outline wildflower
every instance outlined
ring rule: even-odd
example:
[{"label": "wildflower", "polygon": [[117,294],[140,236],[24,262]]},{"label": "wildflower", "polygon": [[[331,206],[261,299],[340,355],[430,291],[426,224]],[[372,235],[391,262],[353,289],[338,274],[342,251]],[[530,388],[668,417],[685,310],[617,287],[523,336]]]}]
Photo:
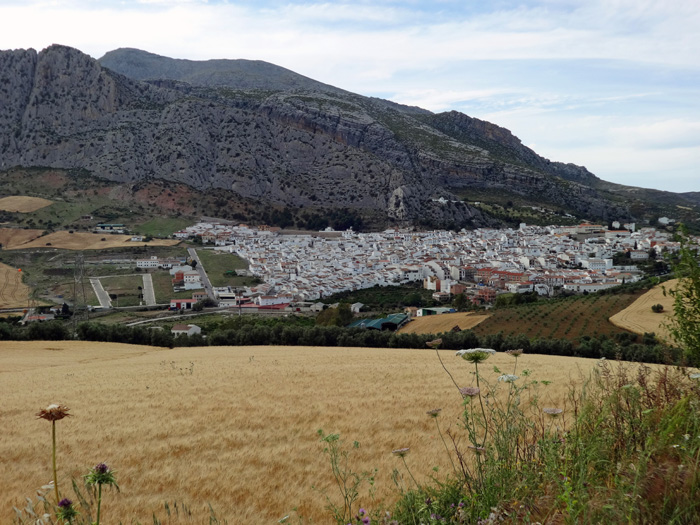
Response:
[{"label": "wildflower", "polygon": [[36,415],[39,418],[54,422],[70,416],[71,414],[68,413],[69,409],[67,406],[59,404],[51,404],[45,409],[40,410]]},{"label": "wildflower", "polygon": [[543,408],[543,412],[548,415],[554,418],[558,417],[563,411],[563,409],[557,408]]},{"label": "wildflower", "polygon": [[439,338],[434,340],[426,342],[426,345],[431,348],[437,348],[441,345],[442,341],[442,338]]},{"label": "wildflower", "polygon": [[77,510],[73,506],[73,502],[67,498],[63,498],[58,504],[57,514],[57,518],[71,523],[72,519],[76,517],[78,514]]},{"label": "wildflower", "polygon": [[504,382],[511,383],[517,380],[519,377],[515,375],[511,374],[505,374],[498,377],[498,381],[500,382]]},{"label": "wildflower", "polygon": [[471,349],[465,349],[457,351],[456,356],[461,357],[466,360],[472,363],[477,364],[484,361],[491,355],[496,353],[496,351],[492,349],[480,348],[475,348]]},{"label": "wildflower", "polygon": [[56,452],[56,422],[66,417],[70,416],[68,407],[60,404],[51,404],[45,409],[40,410],[36,415],[37,417],[51,422],[52,426],[52,458],[53,480],[56,502],[58,503],[60,498],[59,493],[57,477]]},{"label": "wildflower", "polygon": [[507,350],[505,353],[512,356],[517,358],[518,357],[524,353],[524,351],[521,347],[521,349],[515,349]]},{"label": "wildflower", "polygon": [[402,448],[393,450],[392,453],[393,454],[401,458],[403,458],[409,453],[410,449],[410,448],[406,447],[408,448]]},{"label": "wildflower", "polygon": [[85,483],[92,486],[97,485],[97,519],[94,525],[99,525],[100,521],[100,517],[102,493],[102,485],[107,485],[116,487],[117,490],[119,490],[114,473],[105,463],[98,463],[85,477]]},{"label": "wildflower", "polygon": [[481,390],[477,387],[463,387],[459,389],[460,393],[465,397],[473,397],[479,394]]},{"label": "wildflower", "polygon": [[437,418],[440,412],[441,412],[441,408],[438,408],[427,411],[426,414],[428,415],[432,418]]}]

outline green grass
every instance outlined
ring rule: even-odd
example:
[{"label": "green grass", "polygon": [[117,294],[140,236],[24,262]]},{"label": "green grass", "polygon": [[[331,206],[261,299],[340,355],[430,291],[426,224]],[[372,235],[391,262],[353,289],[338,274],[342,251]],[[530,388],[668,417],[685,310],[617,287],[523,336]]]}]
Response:
[{"label": "green grass", "polygon": [[158,271],[151,274],[156,302],[158,304],[164,304],[169,303],[171,299],[176,298],[178,299],[191,298],[193,291],[189,291],[173,292],[172,277],[167,271]]},{"label": "green grass", "polygon": [[213,286],[218,287],[229,286],[233,287],[250,286],[258,282],[255,278],[244,276],[226,276],[225,272],[249,268],[247,262],[236,255],[212,250],[198,249],[197,253],[204,268]]},{"label": "green grass", "polygon": [[113,306],[137,306],[143,302],[138,295],[143,292],[138,288],[143,286],[143,280],[141,275],[123,275],[121,276],[113,276],[100,279],[103,287],[107,293],[119,295],[117,299],[112,301]]},{"label": "green grass", "polygon": [[140,224],[135,225],[133,229],[135,232],[143,235],[155,237],[170,237],[173,233],[182,229],[192,224],[191,220],[179,218],[157,217]]}]

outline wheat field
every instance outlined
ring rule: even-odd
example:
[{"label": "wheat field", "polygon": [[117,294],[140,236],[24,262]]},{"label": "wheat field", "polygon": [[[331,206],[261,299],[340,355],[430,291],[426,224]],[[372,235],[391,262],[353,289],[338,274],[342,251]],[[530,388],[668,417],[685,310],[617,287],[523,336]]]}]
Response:
[{"label": "wheat field", "polygon": [[12,212],[17,212],[26,213],[35,211],[53,204],[53,201],[37,197],[21,196],[7,196],[9,197],[0,198],[0,210]]},{"label": "wheat field", "polygon": [[[206,522],[210,503],[218,517],[237,524],[274,523],[297,507],[298,513],[319,523],[330,523],[322,495],[312,485],[325,490],[337,501],[327,460],[323,455],[316,431],[339,432],[349,444],[355,439],[361,443],[350,459],[355,470],[378,468],[377,497],[392,503],[398,496],[390,477],[393,468],[403,469],[391,450],[410,446],[407,463],[420,483],[431,474],[444,475],[451,468],[433,421],[425,411],[441,407],[441,429],[456,431],[461,399],[433,350],[289,347],[215,347],[167,349],[106,343],[74,342],[2,342],[0,353],[0,417],[3,429],[0,445],[0,513],[5,517],[51,478],[50,422],[35,418],[36,411],[54,402],[69,405],[73,416],[57,422],[59,485],[67,496],[70,477],[79,477],[100,461],[115,469],[122,492],[105,494],[102,511],[107,523],[152,522],[152,514],[164,519],[164,502],[186,503],[194,513],[191,523]],[[540,391],[543,406],[561,406],[570,385],[588,374],[595,361],[562,357],[523,355],[518,365],[532,370],[532,379],[554,381]],[[440,351],[444,363],[462,387],[474,384],[470,366],[451,351]],[[513,358],[502,353],[490,358],[481,369],[494,380],[493,365],[512,372]],[[373,507],[365,491],[358,503]]]},{"label": "wheat field", "polygon": [[22,273],[16,268],[0,263],[0,308],[19,308],[28,306],[29,289],[22,281]]},{"label": "wheat field", "polygon": [[489,317],[489,315],[459,312],[461,313],[449,313],[445,314],[416,317],[399,329],[399,333],[437,334],[451,331],[456,325],[462,330],[471,329]]},{"label": "wheat field", "polygon": [[[619,327],[640,334],[654,332],[662,341],[671,342],[670,334],[666,326],[673,316],[673,297],[669,294],[664,294],[664,290],[673,290],[678,280],[674,279],[653,288],[641,296],[631,305],[610,318],[610,322]],[[652,312],[651,307],[656,304],[662,304],[665,310],[660,313]]]}]

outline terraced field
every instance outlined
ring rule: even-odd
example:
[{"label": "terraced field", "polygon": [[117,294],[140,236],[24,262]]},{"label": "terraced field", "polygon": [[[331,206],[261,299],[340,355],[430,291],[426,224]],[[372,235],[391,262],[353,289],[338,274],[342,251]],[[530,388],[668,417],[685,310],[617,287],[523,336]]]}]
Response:
[{"label": "terraced field", "polygon": [[20,196],[7,196],[9,197],[0,198],[0,210],[4,211],[26,213],[32,212],[51,205],[53,201],[46,199],[36,197]]}]

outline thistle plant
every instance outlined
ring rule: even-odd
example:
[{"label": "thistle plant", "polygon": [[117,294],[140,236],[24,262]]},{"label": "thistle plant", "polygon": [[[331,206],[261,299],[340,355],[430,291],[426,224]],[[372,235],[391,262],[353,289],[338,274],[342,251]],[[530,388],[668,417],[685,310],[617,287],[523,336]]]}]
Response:
[{"label": "thistle plant", "polygon": [[62,520],[65,523],[72,524],[73,520],[78,514],[77,510],[75,509],[71,500],[67,498],[63,498],[58,504],[58,508],[56,514],[58,519]]},{"label": "thistle plant", "polygon": [[100,525],[102,489],[102,485],[114,486],[119,492],[119,487],[116,481],[115,474],[105,463],[100,463],[93,467],[85,477],[85,484],[94,488],[97,484],[97,513],[95,525]]},{"label": "thistle plant", "polygon": [[56,502],[58,505],[60,500],[57,477],[56,452],[56,422],[70,416],[68,407],[60,404],[51,404],[45,409],[41,410],[36,414],[38,418],[50,421],[52,425],[52,460],[53,480]]}]

